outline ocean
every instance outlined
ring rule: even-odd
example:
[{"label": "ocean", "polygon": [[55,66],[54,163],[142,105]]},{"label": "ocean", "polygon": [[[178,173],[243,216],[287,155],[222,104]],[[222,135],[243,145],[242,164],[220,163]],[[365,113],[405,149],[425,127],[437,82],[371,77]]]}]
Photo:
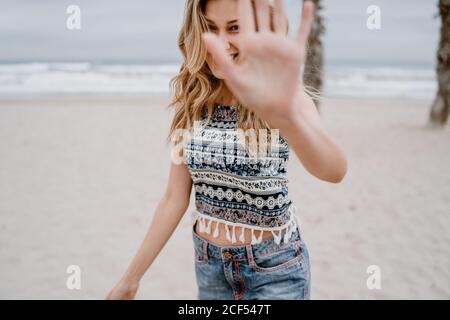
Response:
[{"label": "ocean", "polygon": [[[15,96],[23,94],[55,94],[59,93],[118,94],[165,94],[170,92],[169,81],[179,71],[180,64],[147,64],[137,65],[76,63],[19,63],[0,65],[0,96]],[[435,71],[429,69],[384,67],[365,68],[357,67],[333,67],[325,73],[325,84],[323,95],[329,97],[367,97],[432,99],[436,91]]]}]

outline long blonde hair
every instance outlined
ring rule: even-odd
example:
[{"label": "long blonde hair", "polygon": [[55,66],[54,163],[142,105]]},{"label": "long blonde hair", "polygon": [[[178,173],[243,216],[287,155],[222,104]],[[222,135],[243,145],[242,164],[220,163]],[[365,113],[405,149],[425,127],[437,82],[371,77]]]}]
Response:
[{"label": "long blonde hair", "polygon": [[[214,105],[222,91],[225,84],[223,80],[215,77],[209,67],[206,61],[207,55],[207,50],[202,40],[201,36],[203,32],[209,31],[204,12],[208,0],[187,0],[184,11],[184,17],[182,25],[178,38],[178,45],[184,59],[178,74],[170,80],[170,86],[174,94],[171,102],[167,108],[174,108],[175,112],[174,116],[167,139],[167,143],[171,141],[178,143],[182,137],[176,135],[179,129],[191,129],[195,121],[200,120],[202,111],[206,108],[207,116],[207,121],[209,121],[214,111]],[[256,113],[246,108],[242,104],[237,104],[237,127],[245,131],[253,128],[256,133],[263,131],[268,132],[267,136],[270,137],[270,128],[267,122],[259,118]]]}]

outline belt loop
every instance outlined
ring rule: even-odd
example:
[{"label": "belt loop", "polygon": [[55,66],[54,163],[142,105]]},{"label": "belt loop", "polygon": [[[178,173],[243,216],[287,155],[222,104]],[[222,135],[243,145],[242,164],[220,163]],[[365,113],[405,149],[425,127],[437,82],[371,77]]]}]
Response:
[{"label": "belt loop", "polygon": [[246,247],[247,257],[249,265],[250,266],[252,267],[255,266],[254,258],[253,253],[253,249],[251,244],[247,244]]},{"label": "belt loop", "polygon": [[300,257],[302,256],[301,244],[302,243],[297,241],[295,242],[294,243],[294,244],[297,256]]},{"label": "belt loop", "polygon": [[202,240],[203,244],[202,243],[203,250],[202,248],[203,254],[204,261],[208,261],[209,257],[208,256],[208,242],[204,240]]},{"label": "belt loop", "polygon": [[302,241],[303,241],[302,238],[300,230],[300,227],[298,218],[295,214],[293,217],[294,217],[295,223],[295,228],[296,228],[299,235],[299,239]]}]

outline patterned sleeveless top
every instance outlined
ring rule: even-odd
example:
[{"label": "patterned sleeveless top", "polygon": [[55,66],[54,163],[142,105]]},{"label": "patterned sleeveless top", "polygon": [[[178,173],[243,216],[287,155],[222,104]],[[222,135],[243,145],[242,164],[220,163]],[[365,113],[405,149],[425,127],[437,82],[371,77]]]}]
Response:
[{"label": "patterned sleeveless top", "polygon": [[[295,214],[295,206],[288,196],[287,162],[289,158],[289,147],[286,141],[276,134],[276,142],[271,141],[264,156],[257,157],[250,155],[238,137],[237,122],[238,111],[236,106],[215,104],[211,120],[207,122],[206,109],[202,113],[201,118],[190,132],[189,138],[184,141],[184,156],[192,179],[195,192],[195,209],[192,213],[192,223],[199,222],[200,232],[213,233],[214,238],[218,236],[220,222],[225,225],[226,238],[233,243],[240,241],[246,242],[244,229],[251,229],[251,244],[260,243],[262,239],[263,231],[256,238],[254,230],[267,230],[272,232],[275,242],[279,245],[283,239],[286,244],[299,222]],[[236,228],[241,228],[240,238],[236,239]],[[211,230],[212,221],[217,222],[215,230]]]}]

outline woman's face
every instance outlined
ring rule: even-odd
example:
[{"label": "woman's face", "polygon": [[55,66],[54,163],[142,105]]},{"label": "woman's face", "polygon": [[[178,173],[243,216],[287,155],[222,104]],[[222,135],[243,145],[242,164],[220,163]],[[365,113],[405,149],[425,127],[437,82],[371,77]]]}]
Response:
[{"label": "woman's face", "polygon": [[[215,33],[223,44],[234,61],[238,62],[239,54],[239,49],[237,45],[236,37],[239,32],[238,15],[238,0],[208,0],[205,9],[205,16],[211,32]],[[216,78],[223,79],[222,73],[218,70],[210,53],[208,51],[207,58],[207,64]]]}]

